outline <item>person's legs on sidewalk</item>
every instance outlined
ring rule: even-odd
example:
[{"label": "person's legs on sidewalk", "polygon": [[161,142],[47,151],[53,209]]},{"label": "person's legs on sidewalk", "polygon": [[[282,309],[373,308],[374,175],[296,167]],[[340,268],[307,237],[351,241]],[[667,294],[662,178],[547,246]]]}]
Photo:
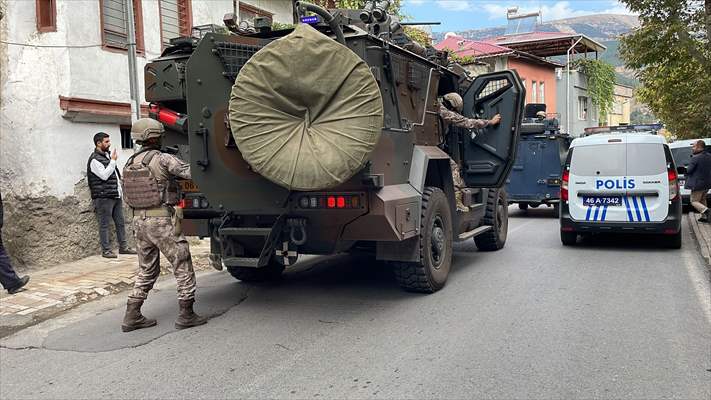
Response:
[{"label": "person's legs on sidewalk", "polygon": [[123,210],[123,203],[121,199],[113,199],[112,216],[116,230],[117,243],[119,243],[119,254],[136,254],[136,252],[129,248],[126,238],[125,229],[125,222]]},{"label": "person's legs on sidewalk", "polygon": [[100,243],[102,248],[102,256],[108,258],[115,258],[116,256],[111,250],[109,230],[109,225],[112,213],[112,199],[98,198],[93,200],[99,228]]},{"label": "person's legs on sidewalk", "polygon": [[21,279],[16,273],[11,265],[9,257],[6,252],[2,240],[2,235],[0,231],[0,283],[4,289],[6,289],[11,295],[17,292],[29,282],[29,276],[23,276]]},{"label": "person's legs on sidewalk", "polygon": [[707,204],[707,190],[700,190],[696,191],[691,191],[691,205],[696,211],[702,215],[699,219],[700,222],[710,222],[710,211],[706,204]]}]

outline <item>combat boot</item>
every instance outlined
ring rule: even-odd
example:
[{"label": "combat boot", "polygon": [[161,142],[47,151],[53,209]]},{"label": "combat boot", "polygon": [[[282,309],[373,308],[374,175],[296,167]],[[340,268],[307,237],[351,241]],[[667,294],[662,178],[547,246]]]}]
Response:
[{"label": "combat boot", "polygon": [[175,322],[175,329],[184,329],[204,324],[207,322],[207,318],[197,315],[193,310],[194,298],[189,300],[179,300],[179,304],[180,308],[179,315]]},{"label": "combat boot", "polygon": [[143,304],[143,300],[139,299],[129,298],[127,302],[127,309],[123,320],[122,327],[122,332],[128,332],[139,329],[155,326],[158,322],[154,319],[149,319],[143,316],[140,309]]}]

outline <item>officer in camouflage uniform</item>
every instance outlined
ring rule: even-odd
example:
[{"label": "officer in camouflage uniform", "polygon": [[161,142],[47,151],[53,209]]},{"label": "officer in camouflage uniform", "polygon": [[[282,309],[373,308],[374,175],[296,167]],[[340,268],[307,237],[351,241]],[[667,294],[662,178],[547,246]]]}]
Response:
[{"label": "officer in camouflage uniform", "polygon": [[[156,325],[156,320],[143,317],[140,309],[149,292],[153,287],[160,273],[160,253],[162,252],[171,263],[176,280],[180,312],[175,324],[176,329],[183,329],[207,323],[207,319],[194,313],[193,308],[196,284],[188,241],[180,231],[180,209],[175,207],[177,203],[177,190],[175,178],[190,179],[190,165],[172,155],[160,152],[161,140],[165,130],[161,123],[149,118],[143,118],[134,123],[131,130],[131,137],[142,145],[142,149],[128,160],[124,172],[124,192],[127,202],[133,209],[133,223],[140,269],[133,290],[128,299],[126,313],[121,327],[124,332],[140,329]],[[137,167],[143,168],[142,174],[132,174],[131,170]]]},{"label": "officer in camouflage uniform", "polygon": [[[450,126],[454,126],[469,129],[481,129],[498,124],[502,118],[497,114],[490,120],[484,120],[468,118],[464,117],[461,113],[463,108],[463,100],[459,94],[455,93],[447,93],[442,99],[439,104],[438,113],[445,125],[445,130]],[[455,161],[450,158],[450,165],[453,179],[457,209],[459,211],[466,212],[470,210],[463,204],[461,190],[467,186],[461,177],[459,165]],[[472,131],[471,137],[473,140],[476,134]]]}]

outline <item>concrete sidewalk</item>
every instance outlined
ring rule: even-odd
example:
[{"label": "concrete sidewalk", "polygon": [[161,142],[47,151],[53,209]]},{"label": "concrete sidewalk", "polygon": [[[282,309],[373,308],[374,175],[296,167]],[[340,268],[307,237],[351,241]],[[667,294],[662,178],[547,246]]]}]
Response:
[{"label": "concrete sidewalk", "polygon": [[[132,286],[137,270],[137,255],[121,255],[116,259],[107,259],[100,256],[94,256],[46,269],[28,272],[31,279],[25,291],[10,296],[4,289],[0,294],[0,338],[23,328],[49,318],[63,311],[89,301],[128,289]],[[205,240],[191,246],[194,267],[196,271],[211,269],[208,259],[209,249],[209,241]],[[171,265],[163,256],[161,260],[161,275],[172,274],[167,268]]]},{"label": "concrete sidewalk", "polygon": [[689,224],[692,228],[692,233],[698,243],[700,252],[703,257],[706,261],[709,268],[711,268],[711,224],[707,223],[701,223],[696,220],[700,217],[700,214],[693,212],[688,212],[687,217]]}]

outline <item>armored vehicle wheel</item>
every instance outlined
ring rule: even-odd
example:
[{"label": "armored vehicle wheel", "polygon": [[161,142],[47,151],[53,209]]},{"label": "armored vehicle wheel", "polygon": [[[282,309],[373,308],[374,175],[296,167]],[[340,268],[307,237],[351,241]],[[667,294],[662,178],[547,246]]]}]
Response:
[{"label": "armored vehicle wheel", "polygon": [[566,246],[573,246],[577,243],[577,239],[578,235],[576,232],[566,232],[562,231],[560,232],[561,240],[562,244]]},{"label": "armored vehicle wheel", "polygon": [[482,220],[482,225],[487,225],[492,226],[492,229],[474,238],[475,243],[478,249],[482,251],[493,251],[498,250],[504,247],[507,238],[508,226],[508,211],[506,193],[504,189],[489,189],[487,197],[485,214]]},{"label": "armored vehicle wheel", "polygon": [[527,210],[529,205],[527,204],[529,203],[518,203],[518,205],[519,209],[525,211]]},{"label": "armored vehicle wheel", "polygon": [[452,228],[451,212],[447,198],[441,189],[434,187],[426,187],[423,193],[422,202],[420,234],[420,262],[399,262],[394,264],[395,276],[400,286],[409,291],[428,293],[434,293],[445,285],[451,265],[453,235]]},{"label": "armored vehicle wheel", "polygon": [[279,280],[285,268],[285,266],[273,260],[266,266],[261,268],[245,267],[227,267],[227,271],[235,278],[244,282],[263,282]]}]

